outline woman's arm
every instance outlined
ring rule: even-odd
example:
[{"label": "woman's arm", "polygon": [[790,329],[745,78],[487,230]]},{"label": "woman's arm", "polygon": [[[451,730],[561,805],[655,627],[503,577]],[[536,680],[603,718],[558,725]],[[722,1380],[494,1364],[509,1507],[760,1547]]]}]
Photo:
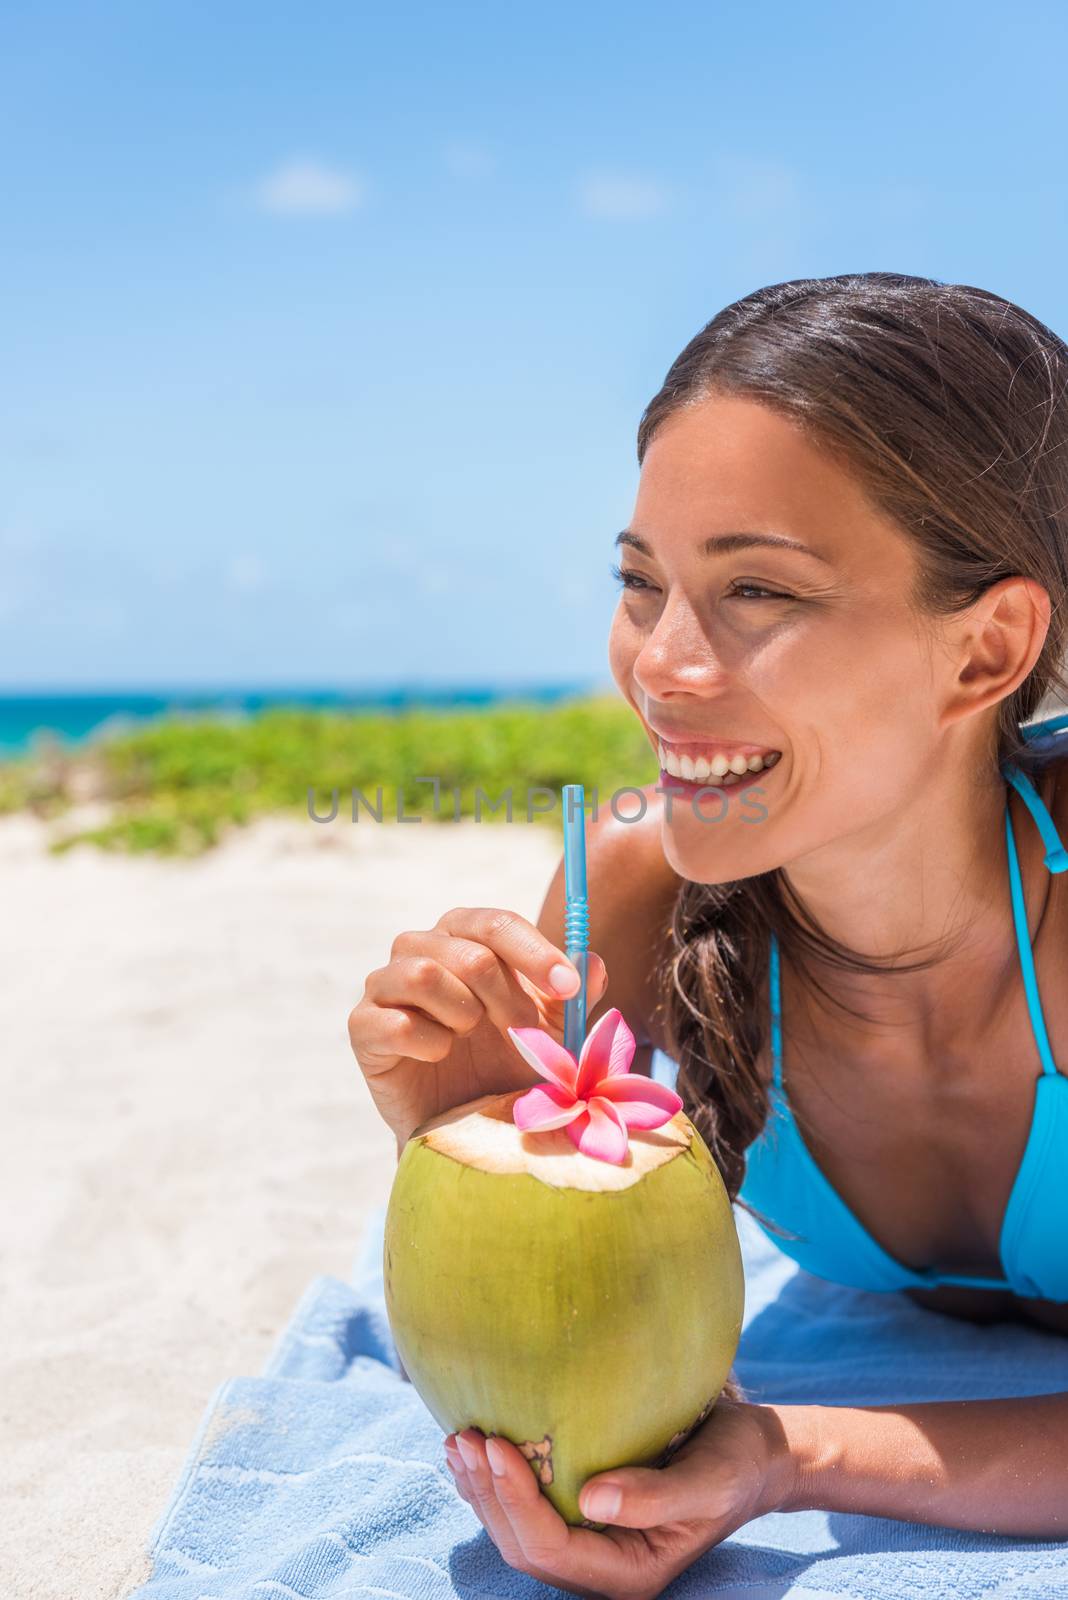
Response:
[{"label": "woman's arm", "polygon": [[964,1530],[1058,1540],[1068,1540],[1068,1392],[1021,1398],[932,1402],[887,1406],[761,1405],[781,1474],[779,1490],[769,1496],[781,1510],[820,1509],[873,1515]]}]

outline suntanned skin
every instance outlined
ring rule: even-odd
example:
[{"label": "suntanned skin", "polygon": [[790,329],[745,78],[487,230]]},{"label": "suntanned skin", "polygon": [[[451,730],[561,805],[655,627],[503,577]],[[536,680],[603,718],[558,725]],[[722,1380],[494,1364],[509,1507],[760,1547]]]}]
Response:
[{"label": "suntanned skin", "polygon": [[[678,801],[659,817],[665,866],[697,882],[722,882],[779,867],[831,935],[884,959],[965,928],[961,948],[926,971],[867,978],[821,973],[831,990],[873,1013],[875,1022],[855,1022],[812,1001],[784,961],[782,976],[784,1078],[800,1127],[828,1178],[881,1245],[903,1262],[1000,1276],[996,1242],[1029,1127],[1039,1064],[1027,1011],[1012,920],[1003,821],[1005,787],[992,762],[993,717],[999,704],[1030,673],[1049,629],[1049,597],[1037,583],[1014,576],[991,586],[972,608],[936,623],[911,604],[915,553],[900,529],[873,506],[855,479],[788,420],[749,400],[718,396],[668,419],[648,448],[633,514],[619,560],[625,580],[609,640],[613,675],[656,747],[658,731],[747,741],[782,751],[778,765],[761,776],[766,823],[748,827],[735,815],[705,827]],[[1040,835],[1015,790],[1010,800],[1040,989],[1053,1050],[1068,1058],[1068,997],[1060,980],[1068,910],[1062,879],[1046,872]],[[977,1318],[1025,1314],[1068,1333],[1068,1306],[1019,1300],[1007,1292],[946,1287],[910,1293],[919,1304]],[[733,531],[774,533],[803,543],[820,557],[764,546],[708,554],[705,540]],[[1048,768],[1040,791],[1057,816],[1056,768]],[[650,853],[642,850],[626,880],[635,884]],[[647,894],[657,902],[658,868]]]},{"label": "suntanned skin", "polygon": [[[886,1107],[865,1104],[865,1081],[841,1059],[834,1070],[824,1048],[809,1041],[803,1060],[787,1027],[784,1057],[791,1062],[789,1096],[807,1142],[830,1181],[880,1243],[914,1267],[949,1264],[954,1238],[938,1261],[911,1247],[934,1222],[967,1207],[952,1195],[947,1206],[947,1171],[962,1170],[967,1184],[985,1191],[998,1229],[1029,1130],[1038,1060],[1030,1039],[1030,1020],[1016,1003],[1009,1008],[999,1033],[1006,1056],[1017,1055],[1024,1070],[1005,1074],[993,1089],[997,1104],[976,1103],[964,1083],[950,1079],[939,1096],[937,1084],[915,1120],[891,1080],[867,1086],[882,1092]],[[593,1022],[611,1005],[621,1009],[639,1043],[632,1070],[648,1072],[653,1048],[675,1054],[654,980],[659,963],[671,948],[671,914],[682,880],[665,859],[661,841],[664,800],[653,785],[646,787],[647,809],[642,820],[623,824],[606,809],[588,827],[588,876],[591,911],[591,946],[600,951],[608,972],[607,991],[589,1014]],[[1011,806],[1034,944],[1036,970],[1055,1060],[1068,1057],[1068,1011],[1057,1001],[1068,917],[1064,878],[1048,875],[1035,825],[1014,791]],[[945,1286],[905,1291],[920,1305],[969,1320],[1021,1319],[1068,1334],[1068,1306],[990,1290]],[[1063,837],[1068,837],[1068,783],[1060,780],[1066,761],[1050,762],[1035,785]],[[564,889],[562,858],[545,897],[537,924],[553,942],[563,943]],[[958,1248],[959,1270],[1000,1276],[998,1259]],[[920,1219],[911,1237],[902,1231],[902,1215]],[[763,1080],[771,1082],[770,1049],[762,1053]],[[907,1210],[903,1213],[900,1190],[908,1192]],[[1045,891],[1041,900],[1031,891],[1036,883]],[[788,1005],[784,981],[784,1022]]]},{"label": "suntanned skin", "polygon": [[[667,418],[648,446],[621,564],[626,577],[608,643],[614,680],[651,740],[723,741],[779,751],[779,762],[760,776],[765,821],[746,826],[743,805],[729,802],[722,826],[702,823],[686,803],[653,796],[642,824],[601,820],[589,830],[591,947],[605,962],[591,979],[592,1018],[617,1005],[645,1047],[665,1047],[653,978],[669,946],[670,913],[680,882],[726,883],[778,869],[828,935],[887,964],[958,941],[925,971],[853,975],[831,967],[817,974],[834,994],[869,1013],[864,1021],[816,1002],[784,956],[782,971],[784,1082],[801,1131],[824,1174],[876,1240],[902,1263],[999,1277],[998,1234],[1030,1126],[1040,1065],[1028,1014],[1013,923],[1004,824],[1006,788],[995,762],[997,710],[1033,672],[1050,628],[1051,598],[1036,581],[1014,574],[988,586],[974,603],[935,619],[915,605],[916,549],[901,528],[874,506],[853,474],[788,419],[739,396],[714,395]],[[762,1509],[822,1508],[1009,1534],[1064,1538],[1068,1524],[1068,1392],[1017,1399],[853,1407],[768,1404],[752,1407],[772,1465]],[[399,1147],[421,1119],[476,1093],[530,1081],[502,1043],[507,1023],[562,1029],[562,1004],[545,996],[563,945],[562,870],[557,871],[536,927],[485,907],[447,912],[433,930],[403,935],[349,1020],[354,1051]],[[1014,789],[1008,793],[1040,993],[1054,1058],[1068,1064],[1068,988],[1062,981],[1068,926],[1068,886],[1045,870],[1041,837]],[[909,1294],[928,1309],[978,1320],[1021,1316],[1068,1335],[1068,1305],[948,1286]],[[1063,837],[1068,835],[1068,782],[1061,757],[1048,763],[1036,784]],[[740,533],[802,542],[810,553],[775,546],[716,542]],[[759,1067],[770,1080],[769,1046]]]},{"label": "suntanned skin", "polygon": [[[962,932],[961,944],[927,971],[854,978],[832,969],[820,974],[832,991],[871,1013],[861,1022],[815,1001],[782,963],[784,1082],[802,1133],[830,1182],[882,1246],[905,1263],[999,1276],[998,1235],[1031,1123],[1040,1065],[1026,1005],[1011,908],[1004,817],[1007,790],[992,758],[995,711],[1033,669],[1049,629],[1050,598],[1036,582],[1015,575],[990,586],[970,608],[934,622],[912,603],[915,554],[903,532],[872,505],[855,479],[790,421],[740,397],[714,396],[669,418],[648,446],[634,509],[620,563],[626,576],[609,643],[613,675],[650,737],[728,739],[781,751],[777,766],[762,775],[766,824],[705,827],[678,801],[658,813],[664,868],[637,838],[629,867],[613,839],[589,892],[614,896],[618,923],[650,934],[669,890],[669,874],[714,884],[780,868],[827,933],[874,957],[894,958]],[[760,1409],[794,1475],[794,1491],[774,1502],[1060,1539],[1068,1526],[1068,1392],[1018,1399],[861,1407],[767,1406]],[[1068,1063],[1068,996],[1062,978],[1068,929],[1068,889],[1044,868],[1042,841],[1021,799],[1008,792],[1040,996],[1055,1060]],[[1068,1305],[946,1285],[908,1293],[928,1309],[979,1321],[1021,1317],[1068,1334]],[[622,950],[613,1001],[651,1035],[648,990]],[[823,559],[766,545],[708,552],[707,541],[734,532],[778,534],[803,543]],[[1048,764],[1036,786],[1064,836],[1068,811],[1062,760]],[[558,884],[545,910],[555,927]],[[770,1079],[770,1040],[761,1067]]]}]

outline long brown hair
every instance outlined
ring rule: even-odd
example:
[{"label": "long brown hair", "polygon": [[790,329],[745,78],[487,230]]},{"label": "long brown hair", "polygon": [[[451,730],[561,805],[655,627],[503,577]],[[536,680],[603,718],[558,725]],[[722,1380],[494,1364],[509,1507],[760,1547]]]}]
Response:
[{"label": "long brown hair", "polygon": [[[760,289],[722,310],[682,351],[642,416],[638,436],[639,464],[659,426],[678,409],[720,392],[750,397],[794,419],[856,475],[877,507],[891,516],[913,541],[919,570],[915,605],[932,616],[963,611],[995,582],[1017,573],[1035,579],[1050,595],[1052,618],[1042,651],[1029,676],[998,705],[990,761],[1014,760],[1025,773],[1035,773],[1040,757],[1018,731],[1052,692],[1068,692],[1064,669],[1068,568],[1068,348],[1048,327],[1009,301],[977,288],[888,272],[789,281]],[[738,881],[712,885],[684,882],[674,909],[671,948],[660,977],[667,1031],[679,1063],[677,1087],[686,1109],[716,1158],[732,1201],[744,1178],[746,1148],[764,1129],[769,1095],[757,1069],[766,1027],[766,975],[772,931],[793,971],[828,999],[861,1016],[818,982],[805,957],[854,973],[923,970],[938,961],[947,944],[912,962],[875,960],[826,935],[777,869]]]}]

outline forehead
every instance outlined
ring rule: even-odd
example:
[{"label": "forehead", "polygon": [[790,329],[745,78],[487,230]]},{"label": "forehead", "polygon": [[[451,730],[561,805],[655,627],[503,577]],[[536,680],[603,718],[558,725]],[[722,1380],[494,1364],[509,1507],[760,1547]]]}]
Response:
[{"label": "forehead", "polygon": [[717,395],[678,410],[663,423],[649,444],[642,467],[632,527],[646,533],[655,550],[663,540],[685,538],[694,541],[720,530],[748,529],[793,534],[832,559],[845,559],[861,545],[871,554],[885,544],[896,545],[899,558],[906,553],[904,533],[872,504],[858,478],[791,419],[751,399]]}]

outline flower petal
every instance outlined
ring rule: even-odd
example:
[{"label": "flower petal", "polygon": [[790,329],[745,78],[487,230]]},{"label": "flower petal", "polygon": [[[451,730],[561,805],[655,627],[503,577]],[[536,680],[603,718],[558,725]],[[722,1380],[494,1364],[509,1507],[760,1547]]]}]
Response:
[{"label": "flower petal", "polygon": [[594,1087],[593,1094],[612,1102],[627,1127],[652,1129],[662,1125],[684,1107],[680,1096],[666,1085],[639,1074],[627,1074],[604,1078]]},{"label": "flower petal", "polygon": [[590,1118],[584,1102],[578,1102],[582,1107],[581,1115],[566,1126],[566,1133],[576,1147],[580,1149],[580,1140],[589,1124]]},{"label": "flower petal", "polygon": [[523,1131],[547,1131],[564,1126],[582,1113],[583,1103],[566,1091],[553,1084],[533,1087],[513,1103],[513,1123]]},{"label": "flower petal", "polygon": [[627,1073],[636,1048],[635,1037],[617,1008],[611,1008],[587,1034],[580,1053],[578,1065],[577,1092],[581,1098],[588,1098],[593,1091],[593,1085],[603,1078]]},{"label": "flower petal", "polygon": [[543,1030],[536,1028],[509,1028],[507,1032],[519,1053],[539,1074],[574,1095],[577,1087],[578,1068],[573,1055]]},{"label": "flower petal", "polygon": [[566,1132],[578,1149],[584,1154],[620,1165],[627,1155],[628,1141],[626,1128],[615,1106],[605,1098],[595,1098],[586,1103],[585,1114],[567,1125]]}]

